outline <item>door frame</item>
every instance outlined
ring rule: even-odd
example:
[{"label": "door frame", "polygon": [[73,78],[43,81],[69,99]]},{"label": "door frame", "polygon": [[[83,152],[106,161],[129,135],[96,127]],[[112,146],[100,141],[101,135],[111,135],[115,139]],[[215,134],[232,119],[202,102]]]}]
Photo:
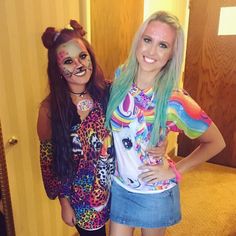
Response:
[{"label": "door frame", "polygon": [[6,225],[7,235],[15,236],[15,230],[13,216],[11,201],[9,186],[7,170],[6,162],[5,158],[5,154],[3,142],[3,137],[2,132],[1,121],[0,123],[0,185],[2,196],[3,209],[5,221]]}]

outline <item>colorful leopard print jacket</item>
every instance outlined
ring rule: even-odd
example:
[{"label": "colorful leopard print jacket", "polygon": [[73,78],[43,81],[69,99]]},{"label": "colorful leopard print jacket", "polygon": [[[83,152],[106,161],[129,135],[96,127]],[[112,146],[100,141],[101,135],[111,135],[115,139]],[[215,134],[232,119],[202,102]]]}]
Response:
[{"label": "colorful leopard print jacket", "polygon": [[82,121],[79,119],[71,126],[71,137],[73,157],[77,164],[76,169],[76,173],[72,181],[59,181],[53,173],[52,168],[52,145],[50,141],[45,141],[40,143],[40,155],[42,175],[45,189],[49,198],[53,199],[57,197],[66,197],[69,201],[76,215],[77,223],[79,227],[90,230],[102,227],[109,218],[110,198],[111,175],[114,173],[114,149],[110,132],[104,128],[104,124],[105,116],[101,104],[95,101],[94,107],[87,117]]}]

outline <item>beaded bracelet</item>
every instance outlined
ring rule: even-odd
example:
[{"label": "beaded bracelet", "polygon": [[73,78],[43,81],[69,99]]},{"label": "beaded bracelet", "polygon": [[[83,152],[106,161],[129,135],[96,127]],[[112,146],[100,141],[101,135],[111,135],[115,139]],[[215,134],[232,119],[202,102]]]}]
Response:
[{"label": "beaded bracelet", "polygon": [[169,159],[168,158],[168,163],[170,168],[172,169],[176,176],[176,180],[178,184],[180,182],[182,177],[181,176],[180,172],[176,169],[175,162],[173,160]]}]

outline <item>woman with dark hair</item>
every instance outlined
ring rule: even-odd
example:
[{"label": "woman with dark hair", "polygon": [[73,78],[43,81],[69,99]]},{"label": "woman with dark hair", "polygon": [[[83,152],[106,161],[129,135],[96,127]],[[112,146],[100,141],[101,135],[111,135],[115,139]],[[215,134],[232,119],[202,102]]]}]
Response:
[{"label": "woman with dark hair", "polygon": [[[179,189],[178,183],[182,174],[209,159],[221,151],[226,145],[220,132],[214,123],[191,97],[184,91],[178,88],[183,56],[184,40],[183,30],[177,18],[166,12],[160,11],[152,14],[140,27],[133,42],[131,51],[126,63],[117,69],[114,80],[107,109],[106,126],[112,130],[116,154],[116,169],[114,179],[112,183],[111,212],[111,236],[132,236],[135,227],[141,227],[143,236],[163,236],[167,227],[175,224],[181,220]],[[146,150],[165,138],[170,131],[181,133],[192,139],[199,139],[200,145],[191,153],[176,164],[170,158],[160,157],[157,162],[152,163]],[[129,145],[123,142],[129,138]]]},{"label": "woman with dark hair", "polygon": [[[96,61],[95,56],[91,47],[84,37],[85,32],[81,26],[75,21],[71,19],[70,26],[58,31],[51,27],[46,29],[42,36],[42,41],[44,45],[48,50],[48,76],[50,88],[50,93],[42,102],[39,111],[37,130],[40,141],[40,157],[43,180],[45,189],[49,198],[54,199],[58,196],[61,206],[62,218],[66,224],[76,227],[81,236],[89,235],[94,236],[102,236],[106,235],[104,225],[109,218],[110,202],[110,194],[111,176],[114,172],[114,154],[111,133],[105,127],[105,112],[107,104],[109,92],[109,84],[105,82],[103,74],[99,66]],[[155,158],[164,153],[166,146],[164,143],[163,146],[148,150],[150,155]]]},{"label": "woman with dark hair", "polygon": [[47,194],[50,199],[54,199],[58,197],[61,205],[62,217],[66,224],[76,227],[81,236],[86,235],[97,235],[101,236],[105,235],[105,223],[109,217],[109,204],[111,175],[114,170],[114,159],[112,141],[110,132],[104,127],[105,111],[108,98],[108,86],[104,79],[103,73],[97,63],[92,49],[90,45],[83,36],[85,35],[85,31],[76,21],[72,20],[69,27],[63,29],[58,31],[50,27],[46,29],[42,36],[42,41],[44,45],[48,50],[48,74],[50,89],[50,94],[42,101],[39,112],[37,129],[40,141],[40,153],[41,167],[44,184]]}]

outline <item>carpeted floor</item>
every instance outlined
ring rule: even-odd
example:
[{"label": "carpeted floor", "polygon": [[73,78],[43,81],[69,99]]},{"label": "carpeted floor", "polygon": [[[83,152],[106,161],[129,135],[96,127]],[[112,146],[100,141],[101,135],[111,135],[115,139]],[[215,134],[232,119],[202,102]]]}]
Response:
[{"label": "carpeted floor", "polygon": [[[166,233],[166,236],[236,236],[236,169],[208,163],[204,163],[204,164],[185,174],[180,185],[181,192],[182,214],[182,221],[178,224],[169,228]],[[139,229],[135,229],[135,236],[140,236],[141,234]]]},{"label": "carpeted floor", "polygon": [[182,216],[182,220],[179,224],[168,229],[166,236],[232,236],[236,236],[236,169],[208,163],[205,163],[190,172],[186,173],[180,186],[181,190]]},{"label": "carpeted floor", "polygon": [[[182,221],[178,224],[167,229],[166,236],[236,236],[236,168],[231,168],[209,163],[204,163],[204,164],[185,174],[180,185],[181,193],[182,215]],[[135,229],[135,236],[141,236],[140,229]]]}]

